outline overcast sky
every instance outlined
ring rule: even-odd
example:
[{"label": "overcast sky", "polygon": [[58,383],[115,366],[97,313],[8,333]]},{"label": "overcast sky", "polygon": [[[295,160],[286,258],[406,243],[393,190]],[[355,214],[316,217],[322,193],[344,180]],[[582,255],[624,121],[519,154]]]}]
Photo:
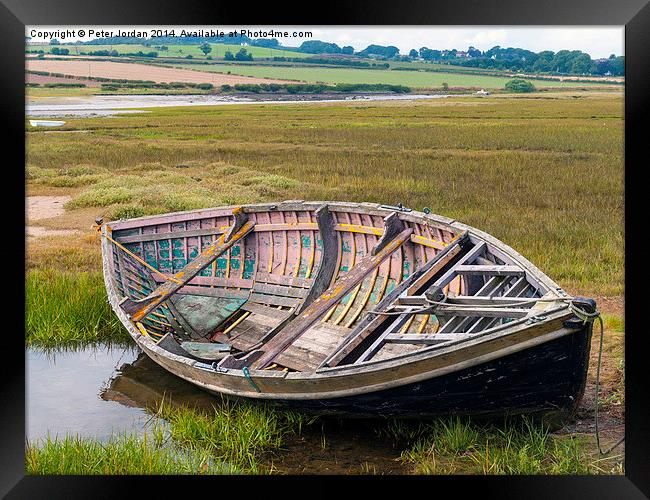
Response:
[{"label": "overcast sky", "polygon": [[[305,40],[319,40],[336,43],[341,46],[350,45],[360,51],[370,44],[389,45],[397,46],[402,54],[407,54],[411,48],[419,49],[424,46],[436,49],[467,49],[470,45],[484,51],[496,45],[504,47],[518,47],[538,52],[544,50],[558,51],[563,49],[581,50],[590,54],[594,58],[607,57],[611,54],[622,55],[624,51],[624,26],[546,27],[510,27],[506,26],[482,27],[415,27],[393,26],[369,27],[351,26],[347,27],[307,26],[251,26],[245,28],[255,31],[279,30],[292,32],[296,30],[311,30],[313,34],[312,38],[298,37],[277,37],[282,45],[291,46],[298,46]],[[27,36],[31,36],[31,30],[73,30],[84,29],[87,33],[89,29],[126,30],[176,29],[178,37],[178,30],[210,29],[228,32],[235,29],[239,30],[246,26],[46,26],[27,26],[26,31]],[[66,38],[66,43],[80,38],[76,36]],[[32,41],[45,41],[45,38],[34,37]],[[82,40],[86,41],[97,37],[84,36]]]}]

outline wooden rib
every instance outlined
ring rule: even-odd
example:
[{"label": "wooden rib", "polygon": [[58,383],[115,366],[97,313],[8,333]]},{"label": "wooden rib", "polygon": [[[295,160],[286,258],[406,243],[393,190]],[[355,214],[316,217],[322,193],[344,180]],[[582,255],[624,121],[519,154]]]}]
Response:
[{"label": "wooden rib", "polygon": [[390,277],[391,272],[392,258],[386,259],[386,273],[376,300],[375,304],[378,304],[382,299],[385,293]]},{"label": "wooden rib", "polygon": [[[272,232],[268,232],[269,242],[268,260],[267,271],[269,274],[272,273],[273,269],[274,253],[274,246],[275,244]],[[267,217],[268,217],[269,221],[271,221],[270,213],[266,213]]]},{"label": "wooden rib", "polygon": [[416,315],[410,315],[409,319],[407,321],[403,326],[400,331],[400,333],[406,333],[410,327],[414,320]]},{"label": "wooden rib", "polygon": [[[351,308],[357,296],[363,282],[360,282],[353,290],[349,295],[348,301],[343,308],[342,312],[334,322],[335,325],[338,325],[344,318],[347,314]],[[368,250],[366,235],[361,236],[363,242],[364,250],[363,254],[367,256]],[[354,242],[353,259],[353,267],[356,260],[356,238],[353,233],[352,238]],[[356,214],[348,214],[351,221],[353,215],[361,221],[360,215]]]},{"label": "wooden rib", "polygon": [[223,331],[223,334],[226,335],[231,331],[237,326],[246,318],[251,314],[250,312],[246,311],[244,314],[235,321],[227,328]]},{"label": "wooden rib", "polygon": [[[305,276],[305,278],[310,278],[312,271],[315,258],[316,242],[315,233],[312,229],[310,232],[310,242],[311,240],[310,248],[311,248],[309,261]],[[312,218],[311,212],[308,212],[308,216],[311,222]]]},{"label": "wooden rib", "polygon": [[[294,267],[293,276],[296,277],[298,276],[300,269],[300,265],[302,261],[302,247],[301,232],[297,230],[297,243],[298,247],[296,263]],[[297,223],[298,221],[298,216],[296,212],[292,212],[295,217]]]},{"label": "wooden rib", "polygon": [[[281,257],[280,270],[279,274],[284,275],[286,272],[286,266],[288,258],[288,231],[282,231],[284,246],[284,250]],[[278,212],[279,216],[283,223],[286,222],[285,215],[283,211]]]},{"label": "wooden rib", "polygon": [[[372,276],[370,279],[370,284],[368,289],[360,305],[345,325],[346,328],[350,328],[354,323],[363,310],[366,306],[374,289],[379,272],[380,265],[373,272]],[[377,238],[376,236],[374,239],[373,245],[376,244]],[[369,217],[372,224],[372,218],[370,215]]]},{"label": "wooden rib", "polygon": [[[424,330],[429,320],[430,316],[429,314],[424,314],[418,325],[416,332],[421,334]],[[421,257],[422,265],[426,264],[427,260],[426,248],[422,245],[418,245],[421,252]],[[415,231],[421,235],[423,232],[420,224],[415,224]]]},{"label": "wooden rib", "polygon": [[[348,267],[348,271],[354,266],[356,255],[356,246],[353,233],[351,237],[352,258],[350,266]],[[336,279],[339,277],[342,259],[343,249],[343,234],[345,233],[340,233],[340,237],[341,245],[339,255],[340,256],[339,261],[338,270],[337,274]],[[331,308],[323,318],[321,322],[327,322],[337,309],[339,305],[338,303]],[[350,221],[348,213],[339,213],[339,215],[346,215]]]}]

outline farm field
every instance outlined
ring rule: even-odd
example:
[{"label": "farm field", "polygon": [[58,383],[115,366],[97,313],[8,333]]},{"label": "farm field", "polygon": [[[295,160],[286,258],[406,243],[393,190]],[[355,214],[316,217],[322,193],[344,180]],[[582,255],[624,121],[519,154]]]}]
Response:
[{"label": "farm field", "polygon": [[261,83],[283,83],[285,80],[278,80],[223,74],[219,75],[192,70],[195,68],[180,69],[133,63],[124,63],[108,61],[28,59],[26,63],[27,70],[36,71],[43,71],[83,77],[98,77],[116,79],[141,80],[149,80],[166,83],[174,82],[209,83],[216,85],[246,83],[252,84]]},{"label": "farm field", "polygon": [[[278,67],[263,65],[214,64],[210,65],[181,65],[176,67],[208,72],[225,73],[261,78],[280,78],[311,83],[345,83],[386,84],[403,85],[415,88],[440,88],[445,81],[451,87],[480,87],[493,89],[502,88],[512,78],[491,76],[480,74],[467,74],[455,73],[378,70],[359,69],[355,68],[296,67]],[[560,87],[592,86],[596,84],[539,80],[534,80],[534,85],[541,88]]]},{"label": "farm field", "polygon": [[[49,45],[45,46],[35,45],[28,46],[28,50],[44,50],[47,54],[54,48],[68,49],[71,55],[79,55],[83,52],[87,53],[97,51],[116,51],[120,54],[142,52],[146,53],[157,52],[159,57],[185,57],[189,55],[198,59],[206,59],[206,55],[201,51],[198,44],[193,45],[177,44],[165,44],[169,50],[163,51],[153,46],[147,46],[136,44],[92,45],[77,45],[66,44],[62,45]],[[242,47],[242,45],[210,43],[212,50],[208,55],[214,58],[223,58],[226,51],[231,51],[234,56],[241,48],[245,48],[247,52],[258,58],[286,57],[301,58],[314,56],[310,54],[279,49],[251,46]]]},{"label": "farm field", "polygon": [[[42,228],[41,234],[27,238],[27,345],[36,346],[68,345],[108,338],[123,342],[127,336],[104,301],[99,234],[89,228],[99,215],[106,220],[221,205],[289,199],[363,201],[404,205],[453,218],[488,232],[514,248],[573,295],[594,296],[605,319],[605,346],[601,379],[601,437],[606,446],[617,440],[624,425],[624,100],[621,92],[548,92],[541,95],[501,95],[488,98],[459,97],[413,102],[367,102],[162,108],[140,114],[90,118],[70,118],[62,128],[47,130],[27,126],[26,172],[27,196],[63,197],[64,212],[27,223]],[[392,442],[400,473],[541,474],[623,473],[621,449],[599,462],[593,452],[594,381],[598,339],[595,331],[586,393],[574,428],[549,436],[538,430],[499,430],[450,421],[414,428],[401,423],[377,424],[364,435],[366,441]],[[93,444],[62,443],[28,452],[29,473],[79,471],[65,466],[49,470],[63,454],[72,458],[85,449],[87,463],[101,464],[101,450]],[[312,457],[296,454],[303,462],[331,459],[337,436],[347,432],[341,425],[317,423],[310,432],[307,422],[301,422],[304,440],[291,449],[297,450],[314,441],[319,451]],[[229,457],[218,439],[205,440],[205,433],[191,433],[197,416],[171,413],[165,416],[179,440],[194,450],[206,450],[218,457]],[[365,465],[355,463],[356,473],[383,472],[370,457]],[[293,459],[274,451],[279,472]],[[83,302],[77,295],[71,302],[69,290],[85,290]],[[256,451],[254,464],[259,471],[265,456]],[[221,420],[200,417],[202,422],[218,424]],[[230,412],[217,418],[234,423]],[[135,451],[129,456],[142,456],[147,450]],[[252,443],[261,451],[269,444]]]}]

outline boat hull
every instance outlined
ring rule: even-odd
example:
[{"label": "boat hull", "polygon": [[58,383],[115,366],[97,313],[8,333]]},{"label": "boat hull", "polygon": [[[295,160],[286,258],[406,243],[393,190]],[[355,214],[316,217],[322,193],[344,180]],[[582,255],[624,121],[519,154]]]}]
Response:
[{"label": "boat hull", "polygon": [[576,411],[585,389],[592,332],[591,324],[587,324],[578,332],[484,363],[449,374],[395,388],[350,397],[309,400],[282,400],[273,402],[289,408],[324,414],[344,414],[363,417],[377,415],[418,418],[455,415],[464,416],[498,417],[516,415],[528,415],[541,417],[560,426],[562,421],[569,420]]},{"label": "boat hull", "polygon": [[294,398],[274,398],[269,394],[255,394],[259,397],[243,397],[235,395],[224,386],[221,391],[218,384],[232,377],[222,374],[208,374],[203,370],[177,370],[178,366],[170,365],[167,358],[145,349],[150,358],[171,372],[211,393],[237,400],[268,403],[284,408],[324,415],[337,415],[351,417],[366,417],[379,416],[409,418],[425,418],[454,415],[490,418],[519,415],[541,417],[553,425],[560,426],[574,414],[584,392],[589,359],[593,324],[587,323],[578,330],[519,351],[447,373],[396,387],[339,397],[324,397],[317,393]]}]

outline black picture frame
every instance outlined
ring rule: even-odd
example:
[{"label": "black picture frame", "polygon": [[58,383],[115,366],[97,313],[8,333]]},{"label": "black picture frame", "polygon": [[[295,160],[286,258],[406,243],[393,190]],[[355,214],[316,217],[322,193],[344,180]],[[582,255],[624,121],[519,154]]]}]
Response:
[{"label": "black picture frame", "polygon": [[[4,155],[5,199],[4,236],[0,251],[5,263],[3,277],[5,294],[0,375],[2,410],[0,414],[0,495],[9,498],[112,498],[133,492],[136,486],[147,487],[147,498],[175,487],[187,488],[185,495],[199,496],[199,488],[212,495],[249,494],[251,485],[266,488],[266,495],[310,494],[314,490],[301,489],[298,480],[310,489],[322,482],[330,496],[352,491],[353,482],[364,480],[364,487],[392,485],[403,489],[410,481],[421,482],[422,494],[498,496],[502,498],[613,498],[650,498],[650,421],[648,413],[648,373],[641,326],[644,294],[640,285],[646,281],[647,268],[641,260],[647,246],[633,237],[645,219],[643,199],[646,189],[642,177],[648,123],[650,119],[650,67],[646,53],[650,47],[650,5],[644,0],[553,0],[549,1],[479,0],[446,3],[418,1],[408,2],[357,2],[343,5],[276,2],[247,8],[238,3],[185,1],[172,3],[167,1],[83,0],[60,2],[3,0],[0,10],[0,34],[3,59],[2,92],[5,151],[15,150],[14,160]],[[24,261],[24,174],[17,166],[25,163],[24,38],[26,25],[253,25],[272,26],[295,25],[493,25],[625,25],[626,84],[625,89],[625,138],[626,324],[626,476],[473,477],[344,478],[324,477],[104,477],[68,476],[24,477],[25,417],[25,391],[24,338],[20,334],[24,321],[24,268],[16,263]],[[416,494],[411,487],[402,494]]]}]

